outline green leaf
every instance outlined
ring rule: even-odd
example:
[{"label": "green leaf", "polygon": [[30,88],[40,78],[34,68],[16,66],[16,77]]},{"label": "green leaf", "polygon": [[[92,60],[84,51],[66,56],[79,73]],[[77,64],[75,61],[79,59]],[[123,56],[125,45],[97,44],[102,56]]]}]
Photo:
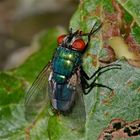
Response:
[{"label": "green leaf", "polygon": [[139,26],[140,26],[140,14],[139,13],[140,9],[140,5],[139,0],[127,0],[125,1],[121,0],[117,0],[123,7],[134,19]]},{"label": "green leaf", "polygon": [[[140,69],[134,67],[129,64],[124,60],[118,60],[114,63],[118,63],[122,65],[122,70],[111,70],[101,75],[101,76],[98,80],[98,82],[106,85],[114,89],[113,93],[106,89],[102,88],[94,88],[88,95],[84,96],[87,116],[86,119],[85,131],[80,131],[77,129],[70,129],[74,124],[74,118],[69,120],[70,119],[66,116],[54,114],[51,111],[47,112],[46,110],[35,119],[35,124],[30,123],[25,120],[24,111],[24,96],[28,88],[27,83],[31,84],[36,77],[42,69],[51,59],[57,45],[56,40],[57,37],[62,31],[58,29],[53,29],[48,31],[41,35],[39,39],[39,43],[41,47],[39,51],[34,54],[21,66],[13,71],[0,73],[0,132],[0,140],[22,140],[28,137],[27,128],[31,126],[30,132],[30,136],[31,140],[73,140],[71,139],[80,140],[96,140],[99,136],[102,130],[107,127],[110,121],[115,118],[119,118],[123,119],[127,121],[132,121],[136,120],[140,118],[140,112],[139,110],[140,106],[139,102],[140,98]],[[75,30],[80,29],[84,32],[89,32],[95,22],[98,21],[98,22],[104,18],[102,12],[106,11],[114,13],[115,12],[111,4],[110,0],[85,0],[81,1],[77,10],[73,16],[70,22],[70,26]],[[122,7],[125,11],[124,20],[129,23],[134,18],[137,24],[133,29],[134,38],[139,41],[139,35],[140,31],[139,26],[139,19],[138,14],[140,6],[137,0],[128,0],[124,1],[118,0]],[[86,53],[87,55],[89,53],[98,57],[102,51],[103,40],[99,32],[96,37],[91,39],[90,47]],[[93,56],[85,55],[83,59],[83,64],[86,71],[90,75],[97,69],[93,63]],[[132,139],[138,140],[137,137]]]},{"label": "green leaf", "polygon": [[16,78],[8,74],[4,73],[0,73],[0,98],[1,96],[0,105],[0,139],[13,140],[17,138],[17,137],[22,138],[24,133],[25,122],[26,122],[24,118],[23,106],[21,106],[21,101],[23,100],[24,94],[24,89],[25,87],[23,81],[19,80]]}]

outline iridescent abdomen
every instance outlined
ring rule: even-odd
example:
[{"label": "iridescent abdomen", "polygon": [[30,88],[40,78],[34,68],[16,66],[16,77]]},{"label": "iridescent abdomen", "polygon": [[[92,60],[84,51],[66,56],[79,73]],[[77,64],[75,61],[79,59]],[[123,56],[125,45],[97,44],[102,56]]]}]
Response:
[{"label": "iridescent abdomen", "polygon": [[66,81],[66,79],[70,77],[73,71],[78,65],[79,64],[81,63],[81,54],[79,52],[71,50],[68,49],[63,47],[59,47],[57,50],[52,63],[53,65],[52,64],[53,68],[53,80],[54,78],[55,82],[60,83],[62,83]]}]

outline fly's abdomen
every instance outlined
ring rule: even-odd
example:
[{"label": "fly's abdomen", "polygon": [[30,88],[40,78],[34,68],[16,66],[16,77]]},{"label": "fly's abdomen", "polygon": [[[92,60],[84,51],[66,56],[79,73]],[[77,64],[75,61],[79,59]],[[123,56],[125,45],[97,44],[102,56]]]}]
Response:
[{"label": "fly's abdomen", "polygon": [[75,94],[73,87],[68,86],[68,84],[66,83],[62,84],[56,83],[54,84],[51,80],[49,83],[49,90],[51,102],[52,106],[57,110],[61,111],[65,111],[64,112],[69,110],[72,106],[74,104]]},{"label": "fly's abdomen", "polygon": [[55,73],[53,73],[53,79],[58,83],[64,83],[66,79],[66,76],[61,74]]},{"label": "fly's abdomen", "polygon": [[81,54],[77,53],[79,52],[74,51],[61,47],[60,46],[57,50],[53,60],[53,78],[57,83],[61,83],[65,82],[66,78],[68,78],[71,74],[73,70],[78,64],[79,63],[80,63],[81,58]]}]

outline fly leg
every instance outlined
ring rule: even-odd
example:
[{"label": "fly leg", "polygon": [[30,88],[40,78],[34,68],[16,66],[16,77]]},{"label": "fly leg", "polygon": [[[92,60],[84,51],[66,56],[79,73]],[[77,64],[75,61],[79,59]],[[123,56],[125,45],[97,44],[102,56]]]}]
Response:
[{"label": "fly leg", "polygon": [[[113,65],[108,65],[103,67],[99,67],[97,71],[96,70],[90,78],[83,69],[81,66],[81,80],[82,88],[84,92],[84,94],[88,94],[94,87],[102,87],[106,88],[110,90],[111,90],[113,89],[107,86],[102,84],[96,83],[96,80],[104,73],[110,70],[115,69],[121,69],[121,65],[117,64],[111,64]],[[93,79],[93,80],[89,85],[88,80],[90,80]]]},{"label": "fly leg", "polygon": [[86,90],[89,86],[89,84],[83,75],[81,75],[81,83],[83,92],[85,95],[88,94]]},{"label": "fly leg", "polygon": [[103,87],[108,89],[112,91],[113,89],[105,85],[96,83],[95,81],[96,81],[98,77],[96,77],[90,85],[87,80],[87,78],[86,80],[84,76],[82,76],[81,79],[82,88],[83,92],[85,95],[89,93],[94,87]]},{"label": "fly leg", "polygon": [[[101,74],[100,75],[105,72],[113,69],[121,69],[121,65],[119,64],[110,64],[112,65],[103,66],[105,67],[100,67],[94,72],[92,76],[89,77],[84,70],[82,66],[81,68],[81,72],[80,70],[81,74],[82,75],[88,80],[90,80],[97,75],[99,75],[100,72]],[[104,69],[105,69],[105,70],[104,71]],[[103,71],[102,72],[102,70],[103,70]]]}]

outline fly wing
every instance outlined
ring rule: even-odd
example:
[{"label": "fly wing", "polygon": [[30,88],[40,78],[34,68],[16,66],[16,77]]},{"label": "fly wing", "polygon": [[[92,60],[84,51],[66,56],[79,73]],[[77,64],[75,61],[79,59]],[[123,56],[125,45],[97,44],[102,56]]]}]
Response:
[{"label": "fly wing", "polygon": [[71,111],[67,114],[64,117],[63,115],[64,120],[68,121],[70,122],[66,122],[69,127],[71,127],[71,130],[82,131],[84,130],[85,126],[86,117],[85,106],[83,96],[83,92],[80,79],[80,74],[81,73],[77,72],[79,74],[74,74],[71,78],[69,84],[72,86],[69,86],[74,88],[73,94],[75,94],[74,103],[74,104]]},{"label": "fly wing", "polygon": [[25,96],[25,116],[28,121],[32,121],[44,108],[49,102],[48,91],[47,93],[48,85],[48,79],[51,72],[51,62],[47,64],[40,73],[36,79],[33,83],[32,85]]}]

